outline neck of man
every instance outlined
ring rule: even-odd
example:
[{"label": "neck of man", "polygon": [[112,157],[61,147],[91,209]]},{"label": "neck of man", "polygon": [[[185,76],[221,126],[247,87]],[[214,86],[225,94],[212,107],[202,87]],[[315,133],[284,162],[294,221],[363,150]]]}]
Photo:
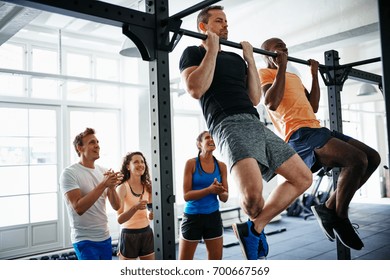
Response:
[{"label": "neck of man", "polygon": [[81,156],[80,161],[79,163],[85,167],[89,168],[94,169],[95,166],[94,165],[95,160],[89,160],[83,157],[82,158]]}]

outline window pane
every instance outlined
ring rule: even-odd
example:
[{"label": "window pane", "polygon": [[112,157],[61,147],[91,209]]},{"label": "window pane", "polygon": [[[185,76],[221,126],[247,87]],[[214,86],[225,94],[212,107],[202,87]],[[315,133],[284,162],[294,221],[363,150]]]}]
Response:
[{"label": "window pane", "polygon": [[[118,111],[104,112],[72,111],[70,114],[70,138],[69,143],[73,142],[75,136],[79,133],[85,130],[86,127],[94,128],[96,132],[96,137],[98,138],[100,146],[100,158],[98,161],[99,165],[115,169],[119,168],[121,157],[120,153],[119,126]],[[77,155],[72,146],[71,153],[71,162],[75,162],[79,160]]]},{"label": "window pane", "polygon": [[6,137],[0,137],[0,165],[21,165],[28,164],[28,138]]},{"label": "window pane", "polygon": [[96,97],[96,101],[100,103],[114,104],[118,104],[119,102],[119,87],[113,86],[103,86],[99,85],[97,86],[96,87],[96,92],[97,96]]},{"label": "window pane", "polygon": [[31,150],[30,159],[30,164],[45,164],[49,163],[56,164],[56,139],[54,138],[30,138],[30,152]]},{"label": "window pane", "polygon": [[72,76],[91,78],[91,60],[89,56],[85,55],[68,53],[66,57],[67,67],[67,75]]},{"label": "window pane", "polygon": [[[28,166],[16,166],[14,167],[0,167],[0,177],[2,182],[0,185],[0,196],[18,195],[23,194],[28,194]],[[1,214],[6,212],[0,212]]]},{"label": "window pane", "polygon": [[5,43],[6,44],[1,45],[0,48],[0,68],[7,68],[20,70],[24,70],[24,48],[21,46],[14,45]]},{"label": "window pane", "polygon": [[198,152],[196,145],[196,139],[200,132],[200,128],[199,117],[187,116],[174,116],[174,143],[179,143],[174,146],[175,161],[174,163],[176,184],[176,202],[180,204],[184,203],[183,192],[182,185],[183,187],[183,175],[185,163],[187,160],[196,156]]},{"label": "window pane", "polygon": [[100,58],[96,58],[96,78],[99,79],[106,80],[119,81],[119,74],[118,69],[119,69],[118,65],[118,61],[114,60],[115,59]]},{"label": "window pane", "polygon": [[29,120],[30,128],[29,126],[30,137],[33,136],[38,136],[43,137],[41,136],[55,137],[56,135],[56,112],[53,110],[43,110],[35,109],[33,110],[29,110]]},{"label": "window pane", "polygon": [[[0,198],[0,213],[3,213],[0,216],[0,227],[16,225],[21,224],[25,224],[29,222],[28,215],[29,217],[28,210],[28,196],[17,196],[15,197],[10,197]],[[8,215],[4,215],[4,213],[11,213]]]},{"label": "window pane", "polygon": [[34,48],[32,51],[32,71],[39,72],[49,73],[53,74],[57,74],[59,73],[58,64],[57,52],[50,50],[46,50]]},{"label": "window pane", "polygon": [[79,101],[91,102],[93,101],[93,97],[91,87],[89,84],[82,83],[76,82],[68,82],[67,84],[66,82],[67,88],[67,92],[66,90],[68,100]]},{"label": "window pane", "polygon": [[57,165],[43,165],[41,166],[30,166],[30,193],[57,192]]},{"label": "window pane", "polygon": [[31,91],[31,96],[35,98],[57,99],[59,98],[59,82],[55,80],[45,79],[40,79],[35,78],[31,79],[32,86]]},{"label": "window pane", "polygon": [[25,81],[23,77],[19,76],[15,76],[8,74],[4,73],[0,73],[0,95],[12,96],[16,96],[20,97],[21,96],[25,96],[26,94],[24,82]]},{"label": "window pane", "polygon": [[[4,108],[0,108],[0,136],[28,136],[28,109]],[[3,121],[8,120],[10,121]]]},{"label": "window pane", "polygon": [[42,221],[56,220],[58,219],[57,194],[53,193],[54,194],[43,194],[31,195],[30,200],[31,205],[30,209],[31,223],[44,222]]}]

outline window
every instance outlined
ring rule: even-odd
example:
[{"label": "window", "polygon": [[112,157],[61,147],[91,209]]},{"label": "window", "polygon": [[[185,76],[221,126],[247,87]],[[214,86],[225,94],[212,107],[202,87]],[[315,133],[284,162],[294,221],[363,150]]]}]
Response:
[{"label": "window", "polygon": [[201,118],[197,115],[186,115],[182,114],[174,117],[174,144],[175,142],[174,149],[174,165],[175,175],[174,177],[176,189],[176,204],[184,204],[183,193],[183,177],[185,164],[188,159],[196,157],[198,153],[198,150],[196,146],[196,139],[201,131]]},{"label": "window", "polygon": [[[0,215],[0,259],[11,258],[70,247],[70,231],[63,205],[63,198],[59,190],[59,178],[62,168],[79,160],[72,144],[74,137],[88,126],[94,128],[101,145],[101,155],[96,164],[119,171],[123,155],[122,146],[137,149],[139,143],[138,136],[134,137],[133,132],[138,130],[137,108],[138,100],[138,92],[128,85],[120,84],[120,77],[138,77],[138,67],[134,67],[138,62],[125,66],[118,54],[86,50],[64,46],[57,46],[53,43],[35,41],[33,45],[28,39],[22,38],[23,43],[7,43],[0,45],[0,68],[5,70],[0,72],[0,177],[2,181],[0,188],[0,213],[12,213],[8,215]],[[119,233],[119,225],[116,219],[116,213],[107,203],[107,208],[111,235],[115,240]],[[129,131],[122,131],[121,119],[124,115],[132,120],[126,127]],[[130,130],[133,137],[125,143],[121,142]],[[60,65],[59,48],[64,57]],[[130,69],[132,74],[123,74],[124,69]],[[128,110],[123,115],[121,110],[124,105]],[[125,99],[121,98],[123,93],[129,93]],[[37,36],[37,41],[43,37]]]},{"label": "window", "polygon": [[[0,52],[0,68],[20,70],[24,70],[25,66],[25,51],[24,46],[6,43],[1,45]],[[15,96],[23,96],[26,94],[25,87],[25,78],[21,76],[16,76],[6,73],[0,73],[0,95]]]},{"label": "window", "polygon": [[0,121],[0,175],[2,182],[0,189],[0,213],[12,213],[12,215],[0,215],[0,227],[52,220],[58,219],[57,180],[57,110],[36,108],[0,107],[0,119],[13,121]]},{"label": "window", "polygon": [[[113,110],[106,110],[97,112],[86,108],[70,110],[70,138],[68,142],[71,146],[71,163],[79,162],[79,158],[72,144],[75,136],[85,130],[86,126],[95,129],[96,136],[99,141],[100,151],[100,157],[95,163],[105,168],[111,168],[116,171],[120,171],[120,167],[122,155],[120,153],[121,149],[120,144],[120,138],[119,111]],[[116,211],[112,208],[108,200],[106,206],[108,216],[110,232],[113,239],[117,239],[120,228],[117,219]]]},{"label": "window", "polygon": [[117,161],[123,156],[120,153],[120,149],[119,112],[115,110],[109,111],[93,111],[87,108],[80,109],[72,109],[70,112],[70,138],[68,142],[71,146],[71,163],[78,162],[79,158],[72,144],[75,136],[86,129],[86,127],[95,128],[96,136],[98,138],[100,147],[100,158],[96,163],[102,166],[116,170],[118,170],[121,163]]}]

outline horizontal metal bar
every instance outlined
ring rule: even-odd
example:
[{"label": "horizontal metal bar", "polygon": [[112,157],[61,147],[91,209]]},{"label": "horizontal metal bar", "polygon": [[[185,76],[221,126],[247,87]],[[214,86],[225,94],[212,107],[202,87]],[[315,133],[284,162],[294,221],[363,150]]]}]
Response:
[{"label": "horizontal metal bar", "polygon": [[352,68],[349,72],[348,74],[348,78],[355,80],[371,83],[376,84],[382,84],[382,76],[375,74],[367,72]]},{"label": "horizontal metal bar", "polygon": [[130,25],[136,25],[147,28],[154,29],[155,27],[155,19],[154,15],[132,9],[100,1],[89,0],[73,1],[33,0],[35,1],[23,0],[4,0],[4,2],[8,2],[14,4],[29,7],[40,10],[78,18],[112,26],[121,27],[125,24]]},{"label": "horizontal metal bar", "polygon": [[[185,35],[203,40],[207,39],[207,35],[192,31],[184,29],[180,29],[179,32],[180,34]],[[240,43],[236,43],[228,40],[220,39],[220,44],[235,48],[242,49],[242,47]],[[276,53],[253,47],[253,52],[256,53],[273,57],[276,57],[277,55]],[[303,60],[301,59],[288,56],[288,61],[299,63],[301,64],[310,65],[309,61],[307,60]],[[323,65],[320,64],[319,67],[322,68],[328,68],[327,66]]]},{"label": "horizontal metal bar", "polygon": [[219,2],[222,0],[207,0],[202,2],[188,8],[182,11],[177,13],[169,18],[168,20],[172,19],[175,20],[181,19],[198,11],[213,4],[217,2]]},{"label": "horizontal metal bar", "polygon": [[368,59],[367,60],[359,61],[347,64],[340,65],[340,66],[336,68],[338,68],[353,67],[367,64],[371,63],[380,62],[381,60],[381,58],[379,57],[376,58]]}]

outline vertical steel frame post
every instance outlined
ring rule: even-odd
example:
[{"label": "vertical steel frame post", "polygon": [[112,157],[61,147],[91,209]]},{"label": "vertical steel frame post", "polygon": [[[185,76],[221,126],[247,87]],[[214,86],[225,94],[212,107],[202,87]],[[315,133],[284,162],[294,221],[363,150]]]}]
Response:
[{"label": "vertical steel frame post", "polygon": [[[344,74],[343,73],[344,69],[339,70],[330,70],[328,80],[331,81],[327,86],[328,92],[328,104],[329,110],[330,130],[335,130],[342,133],[343,130],[342,125],[342,120],[341,101],[340,94],[344,82],[343,79]],[[334,50],[329,51],[325,52],[324,57],[325,61],[325,65],[330,67],[330,69],[336,69],[339,65],[339,56],[338,52]],[[337,258],[340,260],[350,260],[351,258],[350,249],[346,247],[337,239]],[[333,168],[332,171],[333,188],[336,189],[338,178],[340,172],[340,168]]]},{"label": "vertical steel frame post", "polygon": [[381,39],[382,60],[382,69],[383,71],[382,76],[383,90],[383,94],[385,102],[386,120],[387,133],[388,145],[388,153],[387,164],[390,165],[390,113],[390,96],[387,96],[387,94],[390,89],[390,27],[390,2],[386,0],[378,0],[379,24],[380,35]]},{"label": "vertical steel frame post", "polygon": [[[168,51],[162,50],[156,46],[155,51],[155,59],[149,62],[149,76],[151,127],[152,167],[153,201],[154,215],[154,232],[155,236],[154,240],[156,259],[160,259],[171,260],[176,258],[175,239],[174,199],[173,178],[172,172],[173,170],[172,150],[170,86],[169,69],[169,55]],[[168,17],[168,1],[156,1],[146,1],[146,11],[155,15],[155,22],[158,23]],[[155,35],[155,41],[158,46],[166,43],[161,41],[163,31],[161,25],[156,24]]]}]

